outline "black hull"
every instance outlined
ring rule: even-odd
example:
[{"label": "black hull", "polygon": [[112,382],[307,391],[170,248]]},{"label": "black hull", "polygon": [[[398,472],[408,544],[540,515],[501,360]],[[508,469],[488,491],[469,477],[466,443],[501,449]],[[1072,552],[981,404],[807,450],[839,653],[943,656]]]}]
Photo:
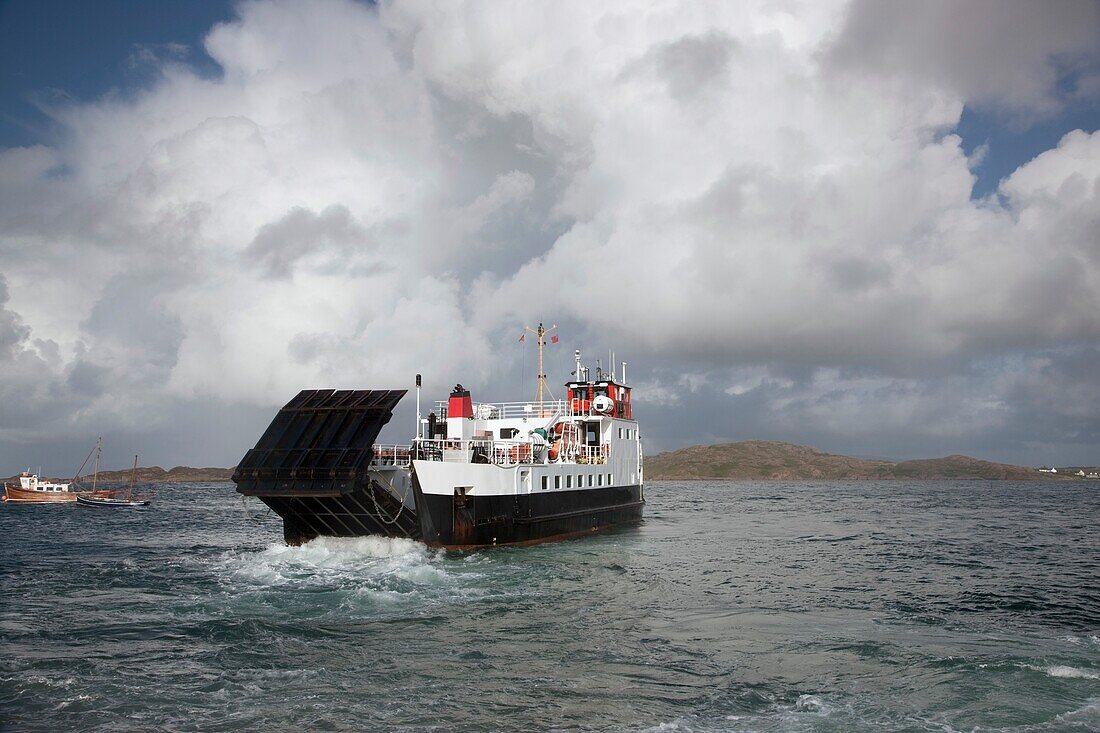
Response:
[{"label": "black hull", "polygon": [[405,509],[385,490],[371,482],[368,486],[337,496],[265,496],[260,499],[284,520],[284,540],[290,545],[300,545],[319,536],[348,537],[375,535],[421,539],[415,512]]},{"label": "black hull", "polygon": [[479,547],[538,543],[577,537],[613,527],[638,523],[642,520],[644,502],[641,485],[514,495],[488,496],[443,496],[423,493],[418,484],[414,482],[422,539],[427,545],[456,549],[466,549]]}]

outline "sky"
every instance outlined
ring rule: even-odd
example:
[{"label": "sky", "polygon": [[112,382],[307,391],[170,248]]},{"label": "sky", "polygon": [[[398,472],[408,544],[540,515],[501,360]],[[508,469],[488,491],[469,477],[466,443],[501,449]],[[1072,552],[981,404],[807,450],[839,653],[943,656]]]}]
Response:
[{"label": "sky", "polygon": [[[755,439],[786,440],[844,454],[902,459],[959,453],[1026,465],[1100,464],[1100,2],[993,0],[911,3],[892,0],[744,2],[380,2],[341,0],[161,3],[10,0],[0,5],[0,475],[31,467],[62,475],[74,470],[101,433],[108,467],[125,467],[137,452],[143,465],[233,466],[285,402],[303,388],[404,388],[423,373],[426,401],[441,399],[457,381],[488,402],[534,396],[534,348],[518,339],[524,325],[557,323],[560,342],[546,352],[551,385],[567,380],[575,348],[589,360],[626,360],[647,454],[702,443]],[[410,394],[383,437],[405,442],[414,429]]]}]

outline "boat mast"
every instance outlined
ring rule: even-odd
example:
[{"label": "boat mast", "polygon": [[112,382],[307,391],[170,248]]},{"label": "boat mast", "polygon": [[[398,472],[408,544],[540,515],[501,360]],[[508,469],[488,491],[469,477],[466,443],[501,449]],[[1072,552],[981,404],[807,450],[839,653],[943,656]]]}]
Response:
[{"label": "boat mast", "polygon": [[542,415],[543,409],[543,396],[544,390],[553,398],[546,381],[546,375],[544,372],[544,366],[543,351],[545,343],[545,336],[549,333],[557,328],[556,324],[547,329],[540,321],[537,329],[532,329],[529,327],[525,326],[525,332],[535,333],[537,337],[538,361],[538,370],[536,399],[539,404],[539,414]]},{"label": "boat mast", "polygon": [[134,464],[132,470],[129,488],[128,496],[127,500],[132,502],[134,484],[135,480],[136,470],[138,459],[138,455],[135,455]]},{"label": "boat mast", "polygon": [[94,467],[93,484],[92,488],[93,494],[96,490],[98,471],[100,462],[102,438],[100,435],[97,439],[96,450],[96,457]]}]

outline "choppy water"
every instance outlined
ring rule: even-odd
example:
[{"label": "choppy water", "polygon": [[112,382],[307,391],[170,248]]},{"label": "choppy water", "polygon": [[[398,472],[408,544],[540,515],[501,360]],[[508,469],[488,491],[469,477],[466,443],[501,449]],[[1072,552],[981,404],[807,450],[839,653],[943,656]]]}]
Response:
[{"label": "choppy water", "polygon": [[943,482],[692,483],[656,482],[648,485],[645,525],[583,540],[524,549],[447,554],[409,542],[369,538],[281,547],[280,523],[257,502],[242,503],[229,485],[164,487],[149,511],[100,510],[74,506],[0,506],[0,728],[16,731],[100,730],[695,731],[1100,731],[1100,484]]}]

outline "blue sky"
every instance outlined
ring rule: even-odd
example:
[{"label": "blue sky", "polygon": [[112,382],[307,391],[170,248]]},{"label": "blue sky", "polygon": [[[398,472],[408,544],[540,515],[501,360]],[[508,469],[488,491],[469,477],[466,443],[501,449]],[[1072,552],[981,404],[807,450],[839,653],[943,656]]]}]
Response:
[{"label": "blue sky", "polygon": [[0,137],[0,148],[50,142],[54,136],[51,119],[40,111],[40,104],[60,99],[92,100],[111,91],[125,92],[149,83],[133,62],[141,48],[180,44],[188,47],[187,62],[203,73],[217,73],[217,67],[203,50],[202,39],[214,24],[232,18],[232,2],[205,0],[173,0],[148,2],[139,0],[4,0],[0,5]]},{"label": "blue sky", "polygon": [[836,453],[912,458],[959,452],[1016,463],[1100,463],[1100,61],[1100,3],[1068,0],[1049,6],[1013,0],[974,0],[965,4],[880,2],[687,3],[649,8],[558,1],[505,7],[289,0],[254,2],[13,2],[0,3],[0,474],[78,453],[98,433],[155,464],[232,464],[294,391],[306,386],[403,387],[419,371],[434,396],[460,381],[485,399],[508,400],[529,393],[532,366],[514,341],[523,323],[560,322],[563,353],[605,354],[609,346],[630,363],[649,453],[695,443],[762,438],[808,443]]}]

